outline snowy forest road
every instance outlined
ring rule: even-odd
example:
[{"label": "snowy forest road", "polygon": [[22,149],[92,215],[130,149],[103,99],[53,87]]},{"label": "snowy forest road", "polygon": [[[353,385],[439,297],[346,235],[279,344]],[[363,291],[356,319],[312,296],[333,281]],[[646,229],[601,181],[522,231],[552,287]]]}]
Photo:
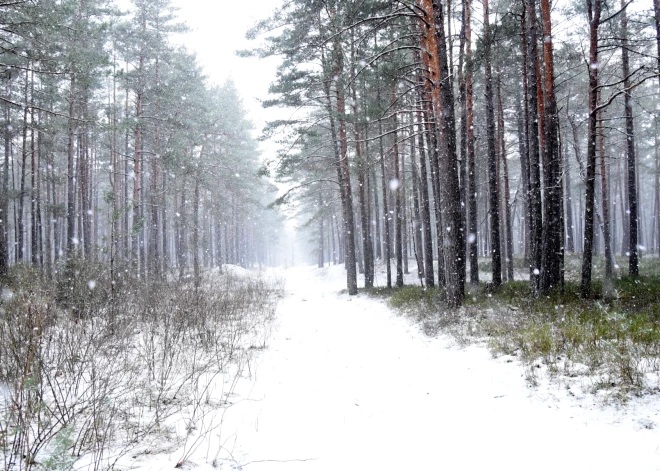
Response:
[{"label": "snowy forest road", "polygon": [[232,407],[222,434],[233,433],[235,438],[234,458],[248,470],[495,470],[660,470],[660,441],[657,400],[631,405],[624,411],[593,404],[599,400],[588,395],[580,399],[569,398],[561,386],[527,387],[521,366],[492,358],[484,347],[456,348],[448,338],[428,338],[410,321],[393,313],[384,303],[362,294],[352,297],[339,293],[344,280],[341,266],[327,269],[295,268],[285,271],[287,294],[280,304],[273,336],[259,363],[250,399]]}]

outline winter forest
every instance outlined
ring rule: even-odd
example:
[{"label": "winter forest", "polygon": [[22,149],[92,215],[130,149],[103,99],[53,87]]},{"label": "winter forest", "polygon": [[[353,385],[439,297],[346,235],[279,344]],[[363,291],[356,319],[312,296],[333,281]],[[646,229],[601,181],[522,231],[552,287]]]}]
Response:
[{"label": "winter forest", "polygon": [[[0,0],[0,460],[5,470],[236,469],[240,470],[509,469],[658,469],[660,353],[660,0],[258,0],[250,7],[219,0]],[[554,457],[540,463],[532,451],[540,442],[559,449]],[[484,458],[474,457],[467,440],[484,444]]]}]

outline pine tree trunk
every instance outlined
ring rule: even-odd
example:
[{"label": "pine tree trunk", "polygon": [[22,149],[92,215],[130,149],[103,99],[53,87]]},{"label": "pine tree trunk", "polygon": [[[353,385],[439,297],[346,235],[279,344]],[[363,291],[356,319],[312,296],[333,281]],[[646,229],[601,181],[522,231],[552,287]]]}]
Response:
[{"label": "pine tree trunk", "polygon": [[17,249],[18,247],[17,263],[19,259],[25,262],[27,258],[27,250],[25,242],[24,214],[25,188],[26,171],[27,167],[28,145],[28,115],[29,105],[28,101],[29,97],[29,81],[28,74],[29,72],[26,68],[25,77],[24,106],[23,118],[22,141],[22,159],[20,171],[20,183],[18,207],[17,228],[18,242]]},{"label": "pine tree trunk", "polygon": [[542,243],[542,266],[541,291],[546,294],[554,287],[563,286],[563,274],[564,234],[562,220],[563,197],[562,188],[562,159],[559,144],[559,129],[557,105],[554,88],[554,64],[550,7],[550,0],[541,0],[542,23],[543,29],[543,61],[544,69],[543,92],[544,114],[542,118],[544,133],[544,183],[545,189],[544,193]]},{"label": "pine tree trunk", "polygon": [[339,264],[338,263],[338,256],[335,243],[335,219],[334,212],[333,214],[330,221],[330,228],[331,232],[330,237],[331,242],[332,262],[335,265]]},{"label": "pine tree trunk", "polygon": [[[459,41],[459,54],[458,77],[459,91],[460,113],[460,131],[459,172],[460,194],[461,224],[460,230],[464,240],[462,256],[467,257],[466,249],[469,237],[465,232],[468,226],[467,217],[467,141],[467,100],[465,79],[466,37],[466,30],[470,30],[469,20],[470,10],[469,0],[462,0],[462,7],[461,18],[462,24]],[[448,25],[451,25],[451,16],[449,13],[450,9],[448,0]],[[464,262],[464,271],[463,275],[465,279],[465,270],[468,264]],[[470,48],[471,44],[468,43],[466,47]],[[450,45],[450,54],[452,49]]]},{"label": "pine tree trunk", "polygon": [[[634,126],[631,91],[627,91],[624,95],[624,105],[626,125],[628,176],[629,246],[629,276],[634,277],[639,276],[638,247],[638,211],[636,161]],[[624,89],[630,89],[630,74],[628,44],[627,33],[628,35],[626,3],[625,0],[621,0],[621,50],[623,82]]]},{"label": "pine tree trunk", "polygon": [[187,250],[186,238],[187,218],[186,195],[186,176],[184,175],[182,180],[180,198],[179,214],[175,221],[178,223],[177,232],[177,262],[179,269],[179,278],[182,279],[184,278],[187,265]]},{"label": "pine tree trunk", "polygon": [[[389,186],[387,181],[385,167],[385,157],[383,139],[382,119],[378,121],[380,162],[382,195],[383,203],[383,218],[384,238],[383,255],[386,265],[386,280],[388,289],[392,287],[391,264],[391,256],[392,248],[390,243],[391,239],[390,230],[390,215],[387,195]],[[377,92],[377,100],[379,105],[381,104],[380,87]]]},{"label": "pine tree trunk", "polygon": [[[141,173],[142,141],[142,128],[141,121],[143,110],[143,92],[141,82],[141,78],[138,78],[138,83],[136,101],[137,106],[136,115],[136,122],[134,141],[133,174],[133,197],[132,206],[133,210],[132,235],[133,240],[132,257],[133,267],[136,273],[139,265],[141,224],[140,215],[140,191]],[[144,57],[140,55],[138,73],[141,77],[143,70]]]},{"label": "pine tree trunk", "polygon": [[473,101],[473,65],[471,51],[471,27],[470,0],[465,0],[465,8],[466,62],[465,82],[466,104],[466,135],[465,133],[467,158],[467,205],[468,221],[467,225],[468,237],[468,252],[470,268],[470,283],[475,286],[479,284],[478,261],[478,217],[475,151]]},{"label": "pine tree trunk", "polygon": [[[59,260],[60,252],[63,251],[61,247],[61,231],[63,226],[61,226],[59,218],[54,218],[53,225],[53,260],[55,264]],[[51,166],[50,178],[52,195],[51,202],[54,208],[57,206],[58,202],[55,180],[55,167],[54,156],[51,152],[50,158]]]},{"label": "pine tree trunk", "polygon": [[111,180],[112,192],[112,211],[110,217],[110,264],[111,278],[113,297],[115,286],[115,265],[117,260],[119,244],[118,242],[120,209],[119,178],[120,173],[117,137],[117,128],[118,124],[117,113],[117,85],[116,62],[114,55],[113,58],[112,104],[112,133],[111,156],[112,176]]},{"label": "pine tree trunk", "polygon": [[47,279],[51,279],[53,272],[52,256],[53,250],[53,243],[55,231],[50,228],[53,224],[53,219],[52,208],[54,207],[54,203],[51,199],[51,185],[54,185],[51,180],[48,170],[49,166],[51,169],[53,165],[51,154],[47,153],[45,157],[46,163],[45,186],[45,209],[44,214],[46,223],[44,227],[44,260],[46,271]]},{"label": "pine tree trunk", "polygon": [[[84,256],[87,261],[91,260],[92,250],[91,251],[92,242],[91,231],[92,215],[90,195],[90,147],[90,136],[87,124],[84,124],[82,131],[81,145],[79,164],[79,177],[81,186],[80,209],[82,228],[82,243]],[[84,101],[83,104],[83,113],[87,121],[89,118],[88,102],[89,100],[89,90],[86,86],[83,92]]]},{"label": "pine tree trunk", "polygon": [[[129,206],[129,176],[131,167],[129,162],[130,148],[130,132],[129,127],[126,127],[124,138],[124,153],[125,153],[123,173],[123,198],[121,207],[125,209],[123,210],[122,231],[122,236],[124,256],[125,261],[131,260],[132,254],[132,240],[129,228],[129,220],[131,212],[128,210]],[[125,91],[124,112],[125,117],[129,117],[129,90],[127,86]],[[128,59],[126,65],[126,70],[128,70]]]},{"label": "pine tree trunk", "polygon": [[658,119],[656,116],[654,119],[654,164],[655,168],[654,177],[654,198],[655,202],[654,219],[655,241],[655,250],[660,257],[660,143],[658,137]]},{"label": "pine tree trunk", "polygon": [[[335,83],[335,96],[336,110],[332,109],[330,98],[330,83],[325,80],[326,98],[331,116],[330,120],[338,174],[342,204],[344,231],[345,265],[347,270],[347,288],[350,295],[357,295],[357,275],[356,266],[355,227],[347,149],[347,140],[345,120],[345,104],[344,93],[340,78],[343,72],[343,56],[339,44],[335,42],[332,53],[332,64],[333,76],[339,78]],[[337,118],[338,130],[335,130],[334,119],[332,119],[333,111],[336,111]]]},{"label": "pine tree trunk", "polygon": [[523,183],[523,196],[525,207],[525,215],[524,220],[525,224],[524,239],[524,258],[525,262],[530,268],[530,277],[532,273],[531,268],[533,264],[532,243],[532,218],[531,197],[530,158],[529,150],[530,146],[529,117],[530,119],[529,106],[530,102],[529,97],[529,80],[527,71],[528,67],[527,20],[526,14],[527,8],[526,3],[523,2],[521,13],[521,20],[520,24],[521,34],[521,48],[522,62],[521,66],[523,90],[523,106],[518,102],[518,110],[520,114],[518,120],[519,137],[523,142],[519,142],[521,165],[521,175]]},{"label": "pine tree trunk", "polygon": [[440,90],[436,104],[439,127],[442,138],[442,156],[440,160],[439,170],[441,197],[440,201],[445,233],[443,237],[445,273],[446,283],[445,288],[447,305],[451,308],[457,308],[462,304],[464,295],[465,267],[465,239],[461,231],[460,195],[453,90],[449,67],[444,29],[444,20],[443,7],[440,0],[433,0],[433,12],[435,20],[437,60],[439,65],[439,81],[436,85]]},{"label": "pine tree trunk", "polygon": [[[361,225],[361,231],[364,272],[365,288],[372,288],[374,281],[374,257],[371,233],[370,214],[368,207],[369,196],[367,187],[368,183],[368,166],[364,150],[364,144],[360,137],[360,127],[357,121],[354,126],[355,150],[356,154],[358,186],[358,196],[360,209]],[[354,120],[358,120],[358,102],[355,82],[351,88],[352,93],[353,113]]]},{"label": "pine tree trunk", "polygon": [[529,184],[529,160],[527,150],[527,145],[523,111],[518,99],[516,103],[517,107],[517,129],[518,145],[520,160],[521,173],[522,195],[523,204],[522,215],[522,226],[520,229],[520,233],[522,240],[521,246],[525,263],[529,264],[530,225]]},{"label": "pine tree trunk", "polygon": [[628,250],[629,246],[629,215],[627,212],[628,205],[626,180],[627,166],[625,161],[622,165],[621,159],[617,159],[617,180],[619,199],[619,206],[621,214],[622,238],[620,249],[620,253],[622,257],[629,256]]},{"label": "pine tree trunk", "polygon": [[[318,218],[318,232],[319,230],[318,239],[318,257],[317,264],[318,268],[324,268],[324,230],[323,217],[319,215]],[[319,212],[322,212],[324,207],[323,198],[319,192],[318,203]]]},{"label": "pine tree trunk", "polygon": [[[37,237],[37,249],[39,253],[38,263],[42,268],[44,265],[44,238],[43,229],[41,191],[42,173],[42,162],[44,135],[40,128],[37,135],[37,139],[36,184],[35,206],[36,211],[35,222],[37,227],[36,231]],[[42,123],[42,114],[40,110],[37,119],[38,123]]]},{"label": "pine tree trunk", "polygon": [[595,177],[597,130],[597,106],[598,84],[598,27],[600,22],[601,8],[601,0],[587,0],[590,38],[589,59],[589,95],[588,140],[586,164],[585,199],[584,244],[583,254],[581,288],[581,294],[582,298],[589,298],[591,291],[592,266],[593,250],[595,205]]},{"label": "pine tree trunk", "polygon": [[492,284],[498,287],[502,282],[502,273],[500,243],[499,184],[497,170],[498,165],[497,160],[493,95],[492,64],[491,66],[493,41],[490,35],[488,0],[484,0],[483,4],[484,12],[484,71],[486,112],[487,134],[488,176],[490,222],[491,261],[492,271]]},{"label": "pine tree trunk", "polygon": [[432,27],[435,22],[435,16],[432,1],[424,0],[419,3],[427,20],[420,22],[421,50],[428,52],[420,55],[423,73],[421,80],[421,102],[423,106],[425,133],[429,155],[429,166],[433,197],[436,232],[436,245],[438,264],[438,286],[446,287],[445,261],[444,256],[444,231],[443,227],[439,177],[439,143],[438,138],[440,130],[436,117],[440,99],[440,87],[436,86],[440,79],[440,65],[439,61],[436,28]]},{"label": "pine tree trunk", "polygon": [[[147,251],[149,259],[150,276],[157,279],[161,277],[161,254],[159,246],[160,238],[160,228],[158,215],[160,207],[161,199],[158,195],[160,170],[159,165],[160,140],[159,131],[160,131],[158,121],[156,121],[154,131],[154,146],[151,165],[151,183],[150,208],[151,224],[149,230],[150,237],[149,246]],[[160,60],[156,56],[156,88],[160,88]],[[160,98],[156,100],[156,111],[159,116],[161,113]]]},{"label": "pine tree trunk", "polygon": [[[403,287],[403,255],[402,232],[403,211],[402,208],[402,193],[399,156],[398,139],[397,129],[398,123],[396,112],[393,112],[392,137],[393,135],[393,159],[394,175],[390,185],[391,189],[394,193],[394,239],[396,263],[396,287]],[[392,94],[391,107],[396,106],[396,93],[393,89]]]},{"label": "pine tree trunk", "polygon": [[[164,275],[166,276],[170,265],[170,256],[168,230],[168,221],[167,184],[167,172],[164,170],[162,181],[162,196],[161,201],[162,201],[161,224],[162,246],[162,270]],[[220,263],[220,268],[222,268]]]},{"label": "pine tree trunk", "polygon": [[410,121],[410,152],[412,175],[412,190],[413,208],[412,224],[414,251],[417,268],[417,272],[418,278],[423,287],[423,281],[425,273],[424,259],[422,239],[422,227],[423,227],[420,208],[419,187],[419,177],[415,160],[414,127],[412,123],[414,123],[414,119],[411,112]]},{"label": "pine tree trunk", "polygon": [[30,138],[31,165],[30,204],[31,226],[31,263],[35,266],[39,265],[39,251],[38,246],[39,242],[38,225],[37,198],[37,185],[36,181],[38,172],[36,151],[35,146],[35,128],[36,124],[34,106],[34,71],[31,71],[31,78],[30,119],[31,123]]},{"label": "pine tree trunk", "polygon": [[382,246],[383,238],[381,232],[381,217],[378,193],[378,185],[377,183],[375,166],[371,166],[372,173],[371,174],[371,179],[372,185],[370,189],[373,194],[373,207],[374,209],[373,218],[375,229],[374,242],[375,254],[375,258],[382,260],[383,258],[383,253]]},{"label": "pine tree trunk", "polygon": [[407,205],[407,191],[405,166],[405,152],[400,152],[400,188],[401,216],[403,261],[403,271],[404,275],[409,274],[409,268],[408,264],[409,254],[408,226]]},{"label": "pine tree trunk", "polygon": [[508,165],[508,161],[503,148],[502,151],[502,166],[503,172],[502,176],[504,183],[504,199],[503,199],[506,237],[506,265],[507,281],[514,281],[514,268],[513,245],[513,239],[512,222],[510,196],[510,189]]},{"label": "pine tree trunk", "polygon": [[[598,142],[600,162],[601,190],[602,220],[603,239],[605,256],[605,280],[611,280],[614,268],[614,260],[612,251],[611,234],[610,201],[609,172],[606,162],[604,132],[602,113],[602,109],[597,113],[598,129],[599,127],[598,138]],[[598,102],[600,106],[600,92]]]},{"label": "pine tree trunk", "polygon": [[[9,167],[11,140],[11,110],[9,103],[5,103],[5,116],[4,143],[4,160],[2,170],[2,179],[0,182],[0,277],[4,277],[8,274],[9,262],[8,240],[9,236]],[[7,85],[7,96],[11,101],[11,87],[9,83]]]},{"label": "pine tree trunk", "polygon": [[354,238],[356,251],[357,273],[363,275],[365,274],[364,265],[364,256],[362,242],[362,229],[360,221],[361,221],[361,213],[359,207],[355,208],[354,206],[354,215],[357,211],[357,222],[355,227],[355,231]]},{"label": "pine tree trunk", "polygon": [[[424,276],[426,287],[432,287],[435,285],[434,277],[432,231],[428,183],[426,150],[424,144],[424,129],[423,118],[421,108],[421,104],[418,100],[417,105],[417,113],[419,160],[420,182],[420,191],[421,195],[420,202],[422,217],[424,264]],[[420,76],[421,81],[424,78]]]},{"label": "pine tree trunk", "polygon": [[572,182],[570,165],[567,144],[566,142],[563,147],[564,157],[564,177],[565,199],[566,231],[566,248],[569,253],[575,253],[575,233],[573,213],[573,208],[571,184]]},{"label": "pine tree trunk", "polygon": [[200,202],[200,180],[199,169],[196,169],[195,179],[193,211],[193,222],[192,245],[194,284],[195,288],[199,288],[201,281],[201,275],[199,255],[200,243],[200,224],[199,220]]},{"label": "pine tree trunk", "polygon": [[538,89],[537,62],[538,58],[537,37],[536,0],[526,0],[526,9],[525,13],[527,36],[526,40],[527,80],[527,118],[528,146],[530,187],[529,192],[530,216],[530,244],[531,252],[530,277],[532,292],[536,294],[540,288],[540,278],[542,262],[542,233],[543,227],[542,214],[539,143]]},{"label": "pine tree trunk", "polygon": [[75,75],[72,74],[70,79],[69,102],[68,137],[67,158],[67,227],[66,252],[68,259],[74,255],[75,245],[75,229],[76,211],[75,200],[76,190],[74,170],[74,160],[75,156],[74,137],[76,123],[74,115],[75,111],[75,88],[76,86]]},{"label": "pine tree trunk", "polygon": [[496,89],[498,108],[498,141],[499,153],[502,165],[502,170],[501,179],[504,185],[504,193],[502,201],[503,207],[504,225],[503,223],[505,240],[504,246],[506,274],[507,281],[514,281],[513,248],[513,240],[511,210],[510,199],[510,189],[508,164],[505,147],[505,134],[504,115],[502,102],[501,85],[501,72],[498,66],[497,77],[497,89]]}]

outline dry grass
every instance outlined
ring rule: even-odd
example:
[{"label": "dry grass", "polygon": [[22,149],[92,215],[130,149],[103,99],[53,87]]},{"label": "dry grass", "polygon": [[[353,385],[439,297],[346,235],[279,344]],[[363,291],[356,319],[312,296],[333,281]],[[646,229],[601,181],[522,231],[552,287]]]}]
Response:
[{"label": "dry grass", "polygon": [[268,323],[273,314],[277,285],[259,278],[216,277],[205,279],[197,290],[192,283],[148,282],[128,278],[112,284],[108,279],[106,267],[81,264],[61,271],[69,275],[59,279],[57,284],[43,281],[38,273],[17,266],[3,291],[0,313],[0,456],[6,470],[67,469],[83,456],[96,469],[108,467],[155,433],[166,443],[180,443],[186,441],[171,424],[172,417],[186,416],[190,427],[197,427],[209,409],[224,407],[222,403],[210,403],[209,386],[218,381],[225,381],[229,393],[237,378],[249,371],[252,352],[264,346]]}]

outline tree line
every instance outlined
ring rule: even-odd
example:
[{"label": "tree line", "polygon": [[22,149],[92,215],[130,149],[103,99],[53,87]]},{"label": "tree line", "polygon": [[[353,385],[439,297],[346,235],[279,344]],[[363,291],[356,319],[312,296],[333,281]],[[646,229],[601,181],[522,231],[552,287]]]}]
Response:
[{"label": "tree line", "polygon": [[[267,106],[284,106],[298,110],[291,119],[271,122],[265,133],[279,136],[284,146],[270,166],[276,176],[292,186],[279,203],[296,198],[316,238],[318,263],[346,262],[348,293],[357,294],[357,272],[364,273],[364,287],[373,287],[375,259],[386,263],[387,286],[402,286],[409,255],[415,257],[419,279],[428,287],[443,286],[448,306],[457,307],[463,303],[466,287],[483,279],[495,286],[514,278],[515,260],[522,259],[533,296],[564,288],[566,254],[581,253],[581,295],[588,298],[595,269],[609,279],[617,273],[615,254],[619,249],[628,259],[628,275],[638,276],[640,254],[660,251],[660,199],[657,140],[660,9],[658,0],[652,6],[587,0],[553,4],[548,0],[463,0],[459,5],[449,0],[358,1],[343,0],[291,1],[249,32],[263,38],[263,45],[242,54],[282,58]],[[478,257],[488,257],[488,273],[479,272]],[[605,254],[604,267],[594,265],[594,255]]]},{"label": "tree line", "polygon": [[176,36],[186,32],[169,0],[134,0],[123,10],[113,0],[0,1],[0,72],[3,140],[0,184],[0,276],[6,275],[13,264],[33,265],[47,276],[75,276],[75,260],[109,263],[113,278],[138,276],[159,279],[170,273],[199,278],[200,270],[228,263],[246,266],[276,262],[278,215],[266,206],[273,197],[274,187],[263,178],[256,142],[236,88],[230,80],[222,86],[210,85],[194,55],[176,43]]}]

